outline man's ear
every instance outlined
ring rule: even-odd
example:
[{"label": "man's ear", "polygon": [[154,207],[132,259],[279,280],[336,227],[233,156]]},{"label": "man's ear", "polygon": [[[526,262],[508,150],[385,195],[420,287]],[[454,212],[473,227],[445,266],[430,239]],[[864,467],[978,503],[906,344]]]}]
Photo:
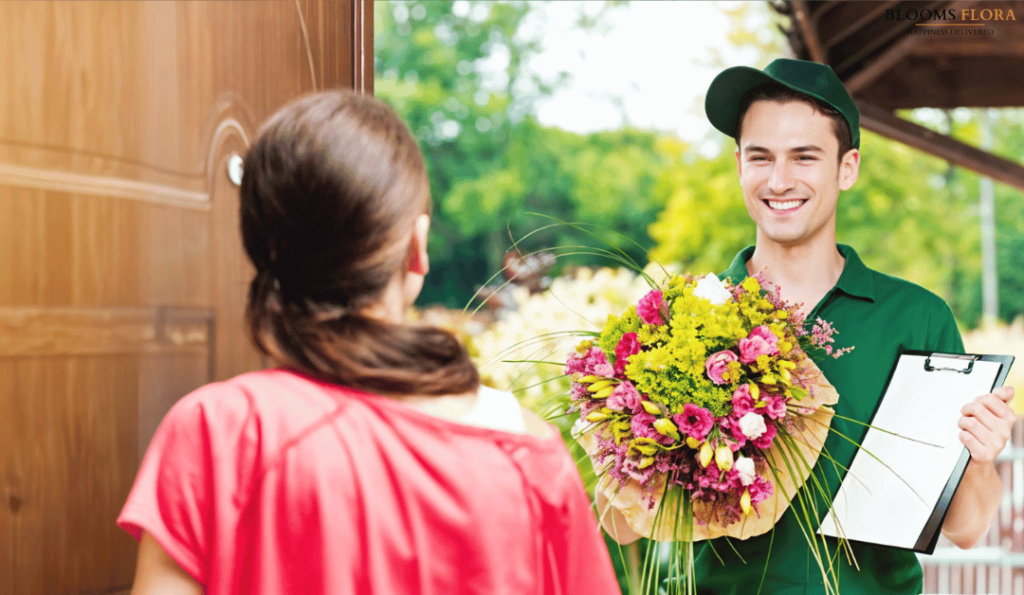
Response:
[{"label": "man's ear", "polygon": [[738,176],[742,177],[742,170],[741,151],[738,145],[735,151],[735,156]]},{"label": "man's ear", "polygon": [[839,184],[840,190],[844,191],[850,189],[858,179],[859,175],[860,154],[858,149],[852,149],[843,156],[839,166]]},{"label": "man's ear", "polygon": [[429,233],[430,219],[429,214],[421,214],[415,221],[412,235],[409,247],[408,264],[408,272],[421,275],[426,275],[429,270],[429,258],[427,252],[427,241]]}]

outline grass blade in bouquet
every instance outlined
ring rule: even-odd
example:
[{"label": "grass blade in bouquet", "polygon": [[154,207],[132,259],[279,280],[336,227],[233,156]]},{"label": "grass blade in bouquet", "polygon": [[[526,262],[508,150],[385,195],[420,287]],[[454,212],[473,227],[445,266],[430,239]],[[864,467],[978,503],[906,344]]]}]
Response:
[{"label": "grass blade in bouquet", "polygon": [[[569,357],[564,372],[571,377],[571,412],[579,416],[573,434],[589,455],[598,474],[599,497],[611,503],[612,522],[624,521],[632,533],[661,542],[680,544],[668,566],[685,592],[692,592],[693,542],[725,536],[744,539],[769,532],[807,482],[820,493],[822,487],[812,471],[825,443],[838,395],[807,353],[816,350],[836,358],[847,350],[832,350],[832,328],[821,321],[808,330],[797,307],[783,302],[777,290],[766,290],[758,277],[750,277],[737,287],[711,276],[672,276],[618,316],[610,316],[596,341],[583,341]],[[808,509],[805,499],[798,498],[808,540],[814,542],[814,510]],[[829,553],[816,553],[823,575],[831,574]],[[644,583],[656,582],[657,577],[646,576]]]}]

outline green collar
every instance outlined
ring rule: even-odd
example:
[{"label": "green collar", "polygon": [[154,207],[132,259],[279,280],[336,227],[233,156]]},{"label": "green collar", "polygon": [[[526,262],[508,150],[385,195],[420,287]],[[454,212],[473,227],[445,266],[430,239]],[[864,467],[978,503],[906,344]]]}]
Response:
[{"label": "green collar", "polygon": [[[873,272],[865,266],[853,248],[847,245],[837,244],[837,248],[845,260],[843,271],[835,287],[851,296],[875,302],[875,284]],[[755,247],[749,246],[738,253],[727,270],[719,276],[723,279],[729,277],[737,285],[749,276],[747,270],[746,264],[753,254]]]}]

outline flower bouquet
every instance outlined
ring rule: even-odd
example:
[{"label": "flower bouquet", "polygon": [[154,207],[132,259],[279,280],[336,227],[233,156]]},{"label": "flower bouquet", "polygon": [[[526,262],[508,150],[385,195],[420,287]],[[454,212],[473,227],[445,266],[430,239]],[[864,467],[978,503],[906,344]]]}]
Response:
[{"label": "flower bouquet", "polygon": [[769,531],[789,506],[796,493],[808,479],[825,443],[838,395],[807,353],[814,352],[837,358],[849,349],[833,349],[833,328],[819,319],[809,327],[796,306],[788,304],[759,277],[750,277],[735,286],[712,275],[701,278],[673,275],[620,316],[610,316],[595,341],[584,341],[568,357],[564,372],[572,378],[570,412],[579,416],[572,433],[590,457],[599,476],[598,490],[636,534],[659,541],[680,543],[686,565],[681,574],[692,578],[692,545],[696,541],[724,536],[746,539]]}]

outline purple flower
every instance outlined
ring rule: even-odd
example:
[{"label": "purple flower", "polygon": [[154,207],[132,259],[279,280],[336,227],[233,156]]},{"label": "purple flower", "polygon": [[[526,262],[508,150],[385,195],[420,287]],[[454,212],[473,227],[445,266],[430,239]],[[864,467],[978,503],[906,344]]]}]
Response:
[{"label": "purple flower", "polygon": [[779,353],[777,345],[779,340],[764,324],[753,329],[746,338],[740,339],[739,343],[740,357],[740,361],[745,364],[751,364],[761,355],[766,355],[773,356]]},{"label": "purple flower", "polygon": [[663,435],[656,430],[653,425],[658,418],[644,410],[633,415],[631,422],[631,430],[634,436],[642,437],[652,439],[662,444],[668,445],[674,441],[671,437]]},{"label": "purple flower", "polygon": [[664,309],[663,295],[661,290],[652,290],[641,299],[638,304],[636,310],[639,317],[642,321],[648,324],[659,325],[664,324],[662,313]]},{"label": "purple flower", "polygon": [[751,504],[756,504],[766,499],[771,495],[773,491],[771,483],[759,476],[746,488],[750,492],[751,500]]},{"label": "purple flower", "polygon": [[703,441],[707,436],[714,424],[714,418],[708,410],[693,404],[688,403],[684,405],[683,413],[674,415],[673,420],[679,428],[680,432],[699,441]]},{"label": "purple flower", "polygon": [[719,385],[726,384],[727,382],[724,377],[730,363],[739,360],[738,356],[732,350],[724,350],[715,353],[708,357],[705,364],[707,374],[714,384]]},{"label": "purple flower", "polygon": [[566,375],[577,374],[584,376],[591,375],[603,377],[611,377],[614,373],[614,369],[603,352],[597,347],[590,347],[583,356],[574,351],[569,354],[564,372]]},{"label": "purple flower", "polygon": [[615,351],[616,360],[614,370],[615,375],[623,375],[629,357],[640,352],[640,345],[636,332],[630,332],[624,334],[616,346]]}]

